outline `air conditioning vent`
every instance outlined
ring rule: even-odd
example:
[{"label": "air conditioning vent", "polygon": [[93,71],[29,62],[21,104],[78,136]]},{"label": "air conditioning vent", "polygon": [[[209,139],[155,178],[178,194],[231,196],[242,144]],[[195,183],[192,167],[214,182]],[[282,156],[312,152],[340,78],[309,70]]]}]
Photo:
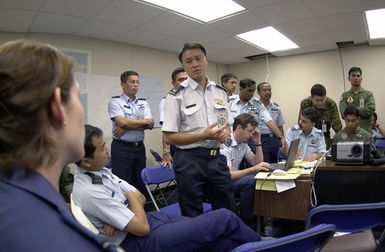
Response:
[{"label": "air conditioning vent", "polygon": [[262,53],[264,54],[260,54],[248,56],[244,57],[244,58],[249,60],[251,61],[261,59],[265,59],[266,57],[270,58],[274,57],[278,57],[276,55],[269,53]]}]

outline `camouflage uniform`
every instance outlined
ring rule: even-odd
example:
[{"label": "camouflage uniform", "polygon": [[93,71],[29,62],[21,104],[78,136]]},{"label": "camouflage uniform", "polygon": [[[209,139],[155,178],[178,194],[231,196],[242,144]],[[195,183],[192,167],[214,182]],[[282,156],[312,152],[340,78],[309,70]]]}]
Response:
[{"label": "camouflage uniform", "polygon": [[62,195],[66,202],[69,202],[70,200],[70,193],[72,193],[72,189],[74,181],[74,176],[70,171],[70,170],[69,166],[65,166],[62,171],[59,182],[59,187],[61,195]]},{"label": "camouflage uniform", "polygon": [[[330,98],[326,96],[325,104],[325,108],[320,109],[313,107],[318,111],[319,115],[318,119],[315,124],[315,127],[323,132],[326,144],[328,149],[330,148],[333,141],[330,136],[330,127],[337,133],[342,129],[342,125],[338,111],[336,103]],[[312,107],[313,105],[311,98],[312,97],[308,97],[301,101],[300,110],[300,114],[306,107]]]},{"label": "camouflage uniform", "polygon": [[343,129],[335,135],[333,139],[333,143],[355,141],[362,141],[366,143],[367,142],[371,143],[370,148],[370,152],[374,151],[376,149],[373,143],[373,139],[372,135],[363,129],[359,126],[358,125],[354,133],[350,135],[348,133],[346,130],[346,128]]},{"label": "camouflage uniform", "polygon": [[372,115],[375,110],[375,100],[372,92],[364,89],[361,87],[357,94],[351,89],[343,93],[340,98],[339,107],[340,112],[342,117],[345,110],[347,106],[353,106],[359,109],[359,126],[363,129],[370,133],[371,129],[370,120]]}]

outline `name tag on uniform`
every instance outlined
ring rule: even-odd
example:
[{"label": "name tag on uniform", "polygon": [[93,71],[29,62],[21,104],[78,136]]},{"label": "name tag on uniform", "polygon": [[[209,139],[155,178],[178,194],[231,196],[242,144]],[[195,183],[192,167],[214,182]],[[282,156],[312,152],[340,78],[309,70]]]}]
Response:
[{"label": "name tag on uniform", "polygon": [[190,104],[192,105],[188,105],[187,104],[186,109],[193,107],[197,106],[195,105],[197,104]]}]

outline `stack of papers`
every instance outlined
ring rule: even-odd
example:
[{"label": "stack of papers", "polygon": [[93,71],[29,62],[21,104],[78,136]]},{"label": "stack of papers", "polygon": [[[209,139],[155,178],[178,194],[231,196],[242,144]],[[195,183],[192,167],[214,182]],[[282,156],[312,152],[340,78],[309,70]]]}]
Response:
[{"label": "stack of papers", "polygon": [[314,168],[318,161],[319,160],[309,161],[296,160],[294,163],[294,167],[298,167],[306,169],[309,169]]}]

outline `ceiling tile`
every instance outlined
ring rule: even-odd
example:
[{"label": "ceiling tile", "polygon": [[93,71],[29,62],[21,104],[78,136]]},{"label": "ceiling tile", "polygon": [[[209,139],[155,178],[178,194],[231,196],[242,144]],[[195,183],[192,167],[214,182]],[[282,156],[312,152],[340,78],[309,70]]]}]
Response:
[{"label": "ceiling tile", "polygon": [[348,13],[337,15],[328,16],[322,17],[317,18],[318,22],[324,27],[325,31],[334,31],[348,29],[356,29],[365,27],[364,22],[363,13],[361,12],[356,12],[352,13]]},{"label": "ceiling tile", "polygon": [[275,4],[270,5],[261,7],[253,10],[258,16],[262,18],[271,25],[275,25],[303,19],[312,17],[312,14],[309,9],[305,6],[301,0],[288,0],[283,2],[279,2]]},{"label": "ceiling tile", "polygon": [[161,13],[166,12],[164,10],[140,3],[139,2],[123,0],[119,0],[113,2],[97,14],[95,18],[102,21],[135,27],[155,17],[160,15]]},{"label": "ceiling tile", "polygon": [[332,31],[328,32],[329,37],[335,42],[351,41],[358,42],[368,41],[368,38],[365,29],[353,29],[351,30],[346,30]]},{"label": "ceiling tile", "polygon": [[385,4],[384,0],[362,0],[360,1],[362,5],[364,10],[369,10],[380,9],[385,8]]},{"label": "ceiling tile", "polygon": [[104,7],[113,0],[64,0],[66,1],[60,0],[46,0],[41,10],[43,11],[50,12],[58,13],[83,17],[91,17],[95,15],[99,11],[104,8]]},{"label": "ceiling tile", "polygon": [[10,8],[28,10],[39,10],[41,6],[44,2],[46,0],[24,0],[20,1],[10,0],[1,0],[0,3],[0,8]]},{"label": "ceiling tile", "polygon": [[275,28],[288,37],[292,39],[296,36],[301,36],[311,34],[319,33],[324,31],[323,27],[315,20],[313,19],[303,19],[301,20],[300,20],[288,23],[276,25]]},{"label": "ceiling tile", "polygon": [[36,18],[31,27],[31,32],[49,33],[53,33],[70,34],[76,30],[79,26],[87,19],[78,17],[63,15],[47,13],[40,13]]},{"label": "ceiling tile", "polygon": [[230,17],[210,23],[210,25],[214,27],[231,35],[235,35],[239,34],[253,30],[262,28],[268,26],[266,22],[253,13],[249,11],[245,11]]},{"label": "ceiling tile", "polygon": [[232,36],[231,37],[227,37],[220,40],[220,43],[217,42],[219,41],[214,41],[206,43],[205,45],[215,48],[219,51],[225,51],[244,47],[248,44]]},{"label": "ceiling tile", "polygon": [[311,46],[318,45],[326,44],[335,43],[328,35],[327,33],[316,33],[318,34],[313,34],[301,36],[296,36],[295,42],[300,48],[307,47]]},{"label": "ceiling tile", "polygon": [[202,25],[202,24],[192,20],[173,13],[167,11],[160,15],[143,24],[137,27],[142,29],[167,35],[175,35],[179,33],[184,32]]},{"label": "ceiling tile", "polygon": [[152,45],[157,42],[163,40],[168,37],[166,37],[166,36],[151,32],[141,30],[137,29],[132,29],[130,28],[129,30],[122,34],[121,34],[113,39],[116,41],[118,41],[132,44],[144,46],[148,46]]},{"label": "ceiling tile", "polygon": [[16,10],[4,9],[0,9],[0,31],[13,32],[28,32],[29,28],[31,25],[36,15],[36,11]]},{"label": "ceiling tile", "polygon": [[217,41],[227,36],[227,34],[216,29],[212,28],[211,28],[207,25],[202,25],[200,26],[192,29],[185,32],[180,33],[176,35],[177,38],[182,39],[188,41],[195,41],[200,43],[204,43],[212,41]]},{"label": "ceiling tile", "polygon": [[186,41],[176,38],[170,37],[166,37],[165,39],[157,41],[157,42],[150,45],[150,47],[154,48],[158,48],[162,50],[173,52],[179,52],[179,51],[183,46],[183,45]]},{"label": "ceiling tile", "polygon": [[273,4],[279,2],[286,1],[284,0],[257,0],[259,1],[253,0],[233,0],[242,6],[246,8],[248,8],[252,9],[263,6]]},{"label": "ceiling tile", "polygon": [[113,39],[120,35],[125,33],[130,29],[129,27],[98,21],[88,21],[82,25],[72,34],[81,36],[98,38],[103,39]]},{"label": "ceiling tile", "polygon": [[352,12],[359,12],[363,10],[362,7],[361,3],[357,0],[321,0],[323,1],[317,0],[303,0],[305,4],[316,17],[324,16],[328,16],[336,14]]}]

